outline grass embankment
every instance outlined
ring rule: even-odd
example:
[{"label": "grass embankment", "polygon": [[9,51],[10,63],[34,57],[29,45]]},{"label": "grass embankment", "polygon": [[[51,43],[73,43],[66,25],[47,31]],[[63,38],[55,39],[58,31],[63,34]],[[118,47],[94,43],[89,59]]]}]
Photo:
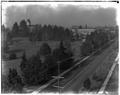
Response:
[{"label": "grass embankment", "polygon": [[98,91],[102,85],[102,84],[104,81],[110,69],[114,62],[117,55],[118,51],[115,51],[114,47],[113,50],[109,51],[112,53],[107,57],[105,58],[107,59],[105,59],[103,64],[102,64],[96,69],[94,73],[91,77],[92,78],[90,78],[92,83],[90,91]]}]

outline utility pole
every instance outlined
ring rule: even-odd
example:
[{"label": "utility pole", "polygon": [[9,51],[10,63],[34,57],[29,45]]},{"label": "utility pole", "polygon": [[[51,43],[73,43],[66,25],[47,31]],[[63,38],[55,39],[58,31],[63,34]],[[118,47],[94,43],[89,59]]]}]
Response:
[{"label": "utility pole", "polygon": [[58,88],[59,93],[61,93],[61,88],[63,87],[60,87],[60,80],[58,80],[64,78],[65,77],[61,77],[60,74],[60,61],[57,62],[58,66],[58,76],[52,76],[52,77],[57,79],[58,81],[56,82],[58,83],[56,87],[55,85],[52,86]]},{"label": "utility pole", "polygon": [[[58,60],[57,64],[58,62],[58,75],[59,77],[60,71],[60,62]],[[61,93],[60,86],[59,88],[60,84],[59,79],[58,77],[58,90],[60,94]]]}]

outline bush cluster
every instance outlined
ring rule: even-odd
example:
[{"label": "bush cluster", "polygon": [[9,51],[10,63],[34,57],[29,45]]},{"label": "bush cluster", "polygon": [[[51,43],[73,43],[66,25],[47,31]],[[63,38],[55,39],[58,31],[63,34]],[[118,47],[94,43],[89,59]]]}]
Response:
[{"label": "bush cluster", "polygon": [[83,56],[87,56],[91,54],[93,52],[101,47],[102,47],[106,44],[108,44],[106,43],[110,41],[110,40],[115,38],[115,34],[110,32],[102,31],[94,31],[96,32],[92,32],[89,36],[88,34],[86,37],[85,43],[84,41],[81,47],[81,55]]}]

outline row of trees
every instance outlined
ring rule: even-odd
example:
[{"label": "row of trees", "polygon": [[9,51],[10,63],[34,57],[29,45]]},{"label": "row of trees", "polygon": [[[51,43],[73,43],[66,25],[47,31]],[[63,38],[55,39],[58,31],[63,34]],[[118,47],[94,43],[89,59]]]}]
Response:
[{"label": "row of trees", "polygon": [[43,25],[45,26],[36,25],[36,27],[34,27],[30,35],[30,39],[33,40],[59,40],[57,41],[64,40],[71,40],[72,36],[72,32],[68,29],[66,27],[66,29],[60,26],[52,25]]},{"label": "row of trees", "polygon": [[97,30],[99,31],[95,30],[97,31],[91,33],[91,34],[86,36],[86,38],[85,43],[84,41],[81,47],[81,55],[84,56],[88,56],[89,55],[93,52],[106,44],[107,44],[108,40],[109,42],[110,40],[115,38],[116,37],[116,33],[114,33],[107,31],[103,31]]},{"label": "row of trees", "polygon": [[[67,28],[63,28],[62,26],[50,25],[42,25],[44,26],[40,25],[36,24],[36,25],[27,24],[28,21],[22,20],[21,21],[19,24],[16,22],[14,23],[12,28],[11,32],[8,33],[8,37],[10,38],[18,36],[23,36],[21,37],[25,36],[29,37],[31,41],[42,40],[60,40],[58,41],[63,40],[71,40],[72,36],[72,32]],[[29,21],[30,23],[30,20]]]},{"label": "row of trees", "polygon": [[14,23],[12,28],[10,32],[9,31],[7,35],[10,40],[13,36],[14,37],[23,36],[21,37],[26,36],[30,35],[29,34],[29,28],[26,21],[25,20],[21,20],[21,23],[20,21],[19,26],[17,22]]}]

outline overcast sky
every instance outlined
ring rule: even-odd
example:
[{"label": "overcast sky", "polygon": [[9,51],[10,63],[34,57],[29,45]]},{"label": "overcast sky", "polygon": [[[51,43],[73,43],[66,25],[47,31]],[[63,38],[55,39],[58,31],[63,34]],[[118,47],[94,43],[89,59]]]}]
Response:
[{"label": "overcast sky", "polygon": [[28,5],[26,6],[21,6],[23,7],[17,6],[11,6],[7,8],[6,15],[6,24],[9,28],[10,27],[12,26],[14,22],[18,22],[19,23],[22,19],[26,19],[27,21],[28,17],[30,19],[32,24],[55,24],[64,26],[69,27],[71,27],[73,25],[83,25],[87,24],[91,26],[108,25],[115,25],[116,23],[116,10],[113,8],[104,8],[96,6],[87,6],[67,5],[59,5],[56,7],[55,7],[48,5]]}]

